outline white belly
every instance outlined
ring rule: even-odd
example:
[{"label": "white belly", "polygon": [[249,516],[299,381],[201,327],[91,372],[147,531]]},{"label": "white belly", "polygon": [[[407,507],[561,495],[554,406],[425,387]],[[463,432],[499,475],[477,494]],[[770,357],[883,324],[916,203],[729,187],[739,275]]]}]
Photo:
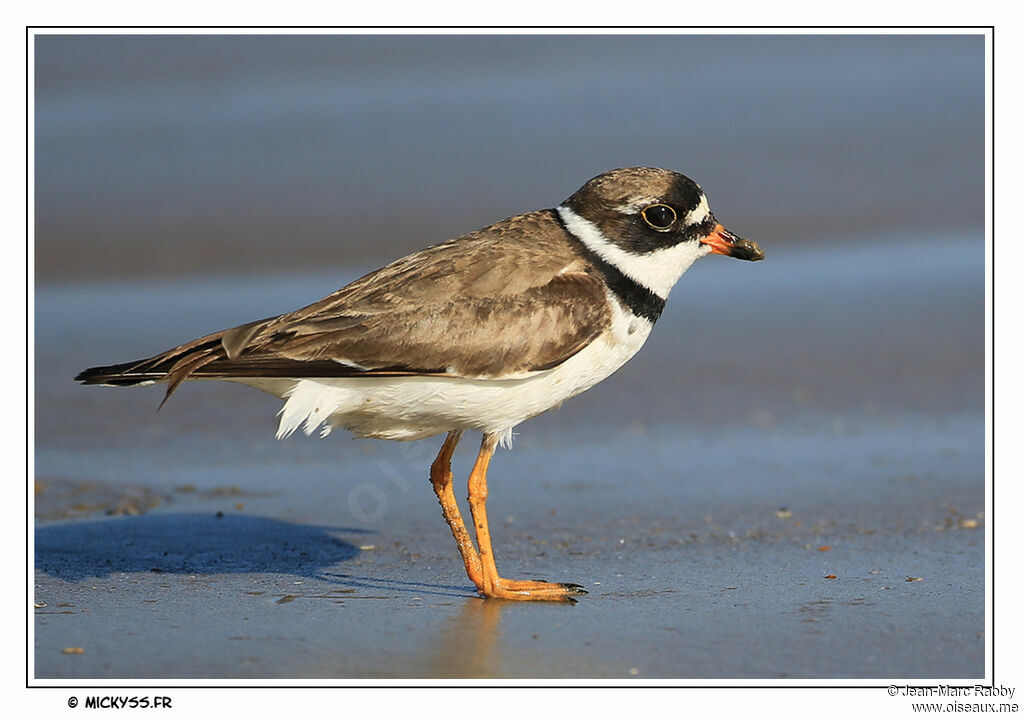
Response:
[{"label": "white belly", "polygon": [[512,429],[521,422],[539,414],[588,389],[612,374],[639,350],[649,335],[652,325],[648,320],[622,313],[614,300],[614,318],[611,328],[574,356],[553,369],[506,379],[470,379],[451,377],[379,377],[287,380],[292,386],[282,394],[288,398],[281,412],[278,438],[284,438],[300,427],[309,435],[319,428],[324,437],[334,428],[343,427],[362,437],[399,440],[416,440],[452,430],[469,430],[499,434],[506,445],[510,441]]}]

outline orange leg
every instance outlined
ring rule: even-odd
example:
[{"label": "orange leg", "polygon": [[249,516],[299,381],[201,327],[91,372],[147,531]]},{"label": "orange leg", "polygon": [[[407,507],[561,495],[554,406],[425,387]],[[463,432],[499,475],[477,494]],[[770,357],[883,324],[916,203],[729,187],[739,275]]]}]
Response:
[{"label": "orange leg", "polygon": [[447,436],[443,445],[430,470],[430,479],[442,509],[444,517],[450,528],[458,546],[468,576],[478,588],[482,585],[483,577],[480,558],[466,529],[454,495],[452,484],[451,457],[462,435],[462,431],[451,431]]},{"label": "orange leg", "polygon": [[503,579],[498,574],[492,549],[485,504],[488,494],[486,474],[498,437],[493,433],[484,436],[480,451],[468,481],[469,494],[468,498],[475,528],[482,576],[481,582],[474,580],[481,595],[488,598],[499,598],[524,601],[559,601],[576,602],[571,596],[587,593],[577,584],[527,580],[523,581]]}]

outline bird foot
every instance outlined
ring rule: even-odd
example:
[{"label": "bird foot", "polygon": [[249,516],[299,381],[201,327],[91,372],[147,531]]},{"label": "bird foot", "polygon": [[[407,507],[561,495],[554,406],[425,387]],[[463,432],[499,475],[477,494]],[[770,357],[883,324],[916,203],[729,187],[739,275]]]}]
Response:
[{"label": "bird foot", "polygon": [[515,580],[498,578],[492,587],[479,587],[478,591],[484,598],[498,598],[506,600],[525,601],[550,601],[576,603],[574,596],[588,594],[581,585],[570,583],[557,583],[533,580]]}]

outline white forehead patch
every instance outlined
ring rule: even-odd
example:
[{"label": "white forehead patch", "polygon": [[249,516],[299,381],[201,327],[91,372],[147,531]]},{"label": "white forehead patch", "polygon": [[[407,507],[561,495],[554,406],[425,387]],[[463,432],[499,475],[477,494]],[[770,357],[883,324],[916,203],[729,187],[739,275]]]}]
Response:
[{"label": "white forehead patch", "polygon": [[705,195],[702,193],[699,203],[694,209],[687,213],[684,223],[688,226],[691,226],[699,224],[706,220],[710,214],[709,206]]}]

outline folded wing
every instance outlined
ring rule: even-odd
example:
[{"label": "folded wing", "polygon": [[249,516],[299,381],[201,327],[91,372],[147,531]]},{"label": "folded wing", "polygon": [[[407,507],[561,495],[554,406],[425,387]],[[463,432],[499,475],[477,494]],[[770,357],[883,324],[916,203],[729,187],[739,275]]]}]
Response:
[{"label": "folded wing", "polygon": [[88,384],[128,385],[167,381],[167,398],[185,379],[299,378],[429,374],[473,378],[492,378],[546,370],[561,364],[597,336],[610,322],[603,283],[583,270],[570,253],[551,252],[551,248],[512,242],[499,247],[508,231],[523,231],[498,224],[478,236],[471,235],[413,254],[366,276],[315,303],[294,312],[216,332],[145,360],[85,370],[76,379]]}]

